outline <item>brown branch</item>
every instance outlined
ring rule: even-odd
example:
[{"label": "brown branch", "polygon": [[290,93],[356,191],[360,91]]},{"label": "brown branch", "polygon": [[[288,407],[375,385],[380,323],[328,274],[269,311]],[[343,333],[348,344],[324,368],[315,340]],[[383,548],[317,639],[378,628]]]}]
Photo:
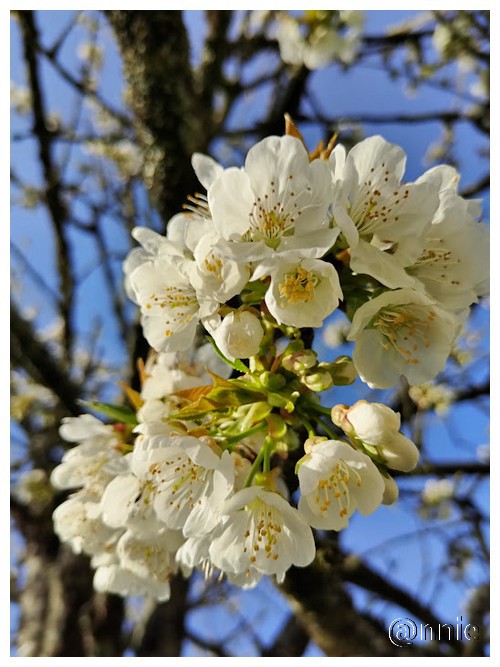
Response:
[{"label": "brown branch", "polygon": [[481,179],[470,185],[460,191],[460,195],[463,197],[472,197],[478,194],[484,190],[490,188],[490,174],[485,174]]},{"label": "brown branch", "polygon": [[461,462],[457,461],[444,464],[430,463],[425,463],[409,473],[403,473],[396,471],[390,473],[395,477],[400,475],[405,477],[422,476],[446,476],[456,474],[477,475],[486,476],[490,474],[490,466],[487,464],[471,462]]},{"label": "brown branch", "polygon": [[53,136],[46,123],[47,115],[44,95],[41,86],[37,48],[39,41],[38,31],[32,11],[21,11],[18,13],[23,37],[24,57],[27,65],[34,120],[33,131],[38,143],[38,152],[45,183],[45,200],[55,234],[59,287],[61,295],[60,309],[64,325],[64,348],[66,360],[70,359],[73,340],[72,317],[72,306],[74,286],[69,245],[67,240],[65,226],[68,219],[68,212],[63,198],[60,175],[55,162]]},{"label": "brown branch", "polygon": [[133,112],[139,145],[143,151],[147,168],[144,179],[153,203],[157,208],[165,223],[180,210],[187,194],[196,190],[196,180],[190,162],[192,152],[207,150],[206,129],[203,125],[190,62],[188,39],[180,11],[146,11],[136,10],[124,11],[114,10],[105,12],[115,33],[123,59],[125,74],[129,88],[128,99]]},{"label": "brown branch", "polygon": [[58,398],[61,404],[69,414],[76,415],[82,413],[77,402],[81,394],[81,388],[72,381],[61,363],[38,338],[31,323],[20,315],[15,304],[11,303],[10,317],[11,321],[11,358],[14,364],[22,368],[36,381],[50,389]]},{"label": "brown branch", "polygon": [[281,630],[271,646],[265,649],[262,653],[262,657],[298,657],[302,656],[310,640],[309,635],[298,617],[294,615],[291,615]]},{"label": "brown branch", "polygon": [[214,117],[214,97],[224,84],[225,89],[228,83],[224,81],[223,65],[230,53],[230,46],[227,39],[227,35],[232,17],[232,12],[224,10],[206,10],[205,15],[208,31],[204,46],[204,56],[200,75],[201,85],[199,97],[200,111],[204,116],[205,121],[208,125],[208,137],[213,138],[219,126]]},{"label": "brown branch", "polygon": [[208,651],[214,655],[218,657],[230,657],[224,650],[221,642],[214,642],[208,641],[202,638],[188,630],[186,630],[185,634],[186,638],[201,648]]},{"label": "brown branch", "polygon": [[92,574],[87,557],[73,554],[66,545],[60,545],[53,531],[50,507],[42,516],[30,514],[30,509],[11,499],[11,509],[17,527],[22,534],[26,545],[23,561],[27,579],[20,594],[21,615],[17,646],[20,655],[26,657],[121,656],[121,628],[123,621],[124,606],[121,598],[94,593],[92,587]]},{"label": "brown branch", "polygon": [[189,583],[178,574],[171,582],[171,598],[168,602],[162,603],[156,606],[146,624],[140,645],[136,651],[137,657],[179,657],[185,632],[184,627],[184,620],[187,607],[186,600]]}]

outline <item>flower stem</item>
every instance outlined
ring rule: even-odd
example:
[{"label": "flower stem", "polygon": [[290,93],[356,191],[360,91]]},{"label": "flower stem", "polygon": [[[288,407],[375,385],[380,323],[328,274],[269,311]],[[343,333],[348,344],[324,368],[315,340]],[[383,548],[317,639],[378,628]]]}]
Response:
[{"label": "flower stem", "polygon": [[227,445],[231,445],[235,444],[243,439],[252,435],[264,429],[267,425],[267,421],[262,421],[249,429],[241,433],[226,437],[225,440]]},{"label": "flower stem", "polygon": [[315,437],[316,433],[311,423],[301,411],[297,410],[297,413],[303,425],[306,429],[308,433],[308,437]]},{"label": "flower stem", "polygon": [[326,416],[331,417],[331,408],[327,408],[318,404],[314,403],[307,403],[307,408],[308,408],[318,413]]},{"label": "flower stem", "polygon": [[268,436],[265,440],[263,445],[264,457],[263,472],[268,474],[271,470],[270,462],[273,445],[273,439]]},{"label": "flower stem", "polygon": [[338,436],[328,424],[326,424],[324,420],[317,418],[316,420],[318,425],[321,426],[327,435],[332,439],[337,440]]},{"label": "flower stem", "polygon": [[252,482],[254,477],[257,472],[264,457],[264,452],[265,448],[262,447],[252,465],[244,485],[245,488],[250,486]]}]

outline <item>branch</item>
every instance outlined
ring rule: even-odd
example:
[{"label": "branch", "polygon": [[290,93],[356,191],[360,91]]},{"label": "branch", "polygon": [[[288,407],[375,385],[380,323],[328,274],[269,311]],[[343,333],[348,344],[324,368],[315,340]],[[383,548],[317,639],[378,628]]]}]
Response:
[{"label": "branch", "polygon": [[481,475],[486,476],[490,474],[490,465],[481,463],[459,462],[458,461],[444,464],[426,463],[412,471],[408,473],[402,473],[396,470],[390,473],[395,477],[401,475],[405,477],[422,476],[446,476],[458,473],[465,474]]},{"label": "branch", "polygon": [[189,584],[182,576],[178,575],[171,581],[171,597],[169,601],[156,606],[146,624],[140,645],[136,651],[137,657],[179,657],[181,653],[182,643],[185,633],[184,626],[184,620],[187,608],[186,599]]},{"label": "branch", "polygon": [[38,143],[39,157],[45,183],[45,199],[55,234],[58,272],[61,297],[60,308],[64,326],[64,347],[66,360],[70,360],[73,337],[72,320],[72,304],[74,285],[74,279],[71,266],[69,246],[66,236],[65,225],[68,219],[68,212],[63,198],[59,171],[55,163],[54,154],[53,136],[46,123],[47,116],[44,97],[41,86],[38,60],[36,52],[40,40],[32,11],[19,11],[19,19],[23,36],[24,56],[28,70],[28,77],[32,102],[34,122],[33,130]]},{"label": "branch", "polygon": [[271,646],[262,652],[262,657],[297,657],[302,656],[310,640],[309,635],[298,617],[292,614],[278,635]]},{"label": "branch", "polygon": [[191,68],[188,39],[180,11],[124,11],[114,10],[105,12],[114,30],[123,59],[125,74],[129,88],[129,98],[134,117],[138,141],[143,151],[147,168],[144,179],[153,203],[157,208],[165,223],[180,210],[187,194],[196,190],[196,180],[190,162],[192,152],[207,150],[206,129],[202,121]]},{"label": "branch", "polygon": [[486,189],[490,188],[490,174],[485,174],[481,179],[460,191],[460,195],[463,197],[471,197],[481,192]]},{"label": "branch", "polygon": [[14,364],[22,368],[36,381],[50,389],[57,397],[68,413],[75,416],[81,413],[77,401],[80,397],[81,387],[72,382],[68,374],[46,346],[38,340],[31,323],[20,315],[15,304],[11,303],[10,317],[11,321],[11,357]]}]

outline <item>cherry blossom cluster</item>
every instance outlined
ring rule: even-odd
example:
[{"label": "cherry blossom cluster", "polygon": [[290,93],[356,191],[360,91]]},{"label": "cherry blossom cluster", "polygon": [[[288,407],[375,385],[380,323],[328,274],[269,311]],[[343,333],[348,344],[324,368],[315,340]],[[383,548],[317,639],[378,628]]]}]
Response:
[{"label": "cherry blossom cluster", "polygon": [[[400,415],[384,404],[359,401],[353,405],[322,406],[318,394],[326,389],[336,393],[359,377],[371,387],[388,388],[398,384],[402,375],[413,386],[430,381],[443,369],[471,304],[486,292],[488,243],[485,227],[477,222],[479,204],[465,201],[457,192],[458,174],[449,166],[434,167],[413,183],[404,183],[405,156],[403,150],[376,135],[347,150],[341,145],[320,146],[311,155],[295,127],[288,124],[288,135],[265,138],[250,149],[243,168],[225,168],[206,155],[194,154],[193,167],[207,194],[192,196],[185,210],[169,220],[166,237],[141,227],[132,232],[139,245],[124,261],[125,290],[140,309],[143,332],[153,351],[141,368],[141,392],[126,389],[131,408],[94,404],[111,421],[107,424],[88,414],[64,420],[60,437],[73,444],[51,476],[53,486],[73,492],[54,512],[55,529],[61,540],[92,558],[95,589],[126,595],[151,595],[161,601],[169,598],[171,577],[179,570],[187,576],[195,569],[222,577],[243,588],[253,587],[263,575],[273,575],[280,583],[291,566],[306,567],[316,557],[313,530],[344,530],[355,511],[367,515],[397,499],[398,489],[390,471],[410,472],[418,463],[419,450],[401,431]],[[353,359],[344,355],[322,362],[311,345],[311,333],[338,309],[352,322],[347,338],[354,343]],[[210,342],[197,345],[202,330]]]},{"label": "cherry blossom cluster", "polygon": [[319,69],[328,65],[335,61],[339,61],[345,65],[352,63],[358,53],[361,43],[365,19],[364,11],[354,10],[307,10],[298,15],[280,11],[276,16],[277,20],[276,36],[282,60],[287,64],[300,66],[304,65],[311,70]]}]

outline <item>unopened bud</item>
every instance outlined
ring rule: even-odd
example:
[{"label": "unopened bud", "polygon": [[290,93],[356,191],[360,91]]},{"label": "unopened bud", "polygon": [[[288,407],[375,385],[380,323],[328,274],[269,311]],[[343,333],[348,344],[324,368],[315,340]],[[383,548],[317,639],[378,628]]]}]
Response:
[{"label": "unopened bud", "polygon": [[354,436],[366,446],[376,448],[379,456],[383,458],[389,468],[406,472],[412,470],[417,464],[419,457],[419,452],[414,443],[400,432],[400,415],[384,404],[376,403],[370,403],[360,400],[348,410],[346,416]]},{"label": "unopened bud", "polygon": [[307,439],[304,444],[304,450],[307,454],[311,453],[313,447],[318,444],[327,440],[327,438],[323,436],[314,436],[307,438]]},{"label": "unopened bud", "polygon": [[390,476],[384,477],[384,481],[385,487],[383,494],[382,501],[383,504],[390,505],[394,503],[397,499],[399,495],[399,489],[394,479]]},{"label": "unopened bud", "polygon": [[331,375],[327,370],[318,368],[316,372],[306,375],[301,378],[301,382],[307,386],[311,390],[317,392],[325,391],[333,386],[333,381]]},{"label": "unopened bud", "polygon": [[333,384],[337,386],[343,386],[351,384],[355,381],[357,374],[354,364],[351,358],[344,355],[339,357],[331,363],[320,363],[319,366],[328,370],[332,376]]},{"label": "unopened bud", "polygon": [[284,377],[277,373],[272,373],[269,371],[264,371],[259,378],[262,385],[271,391],[277,391],[281,389],[286,385],[286,381]]},{"label": "unopened bud", "polygon": [[350,423],[347,418],[347,413],[349,409],[347,405],[343,404],[339,404],[332,407],[331,412],[331,417],[332,423],[341,428],[347,435],[352,431],[352,427]]},{"label": "unopened bud", "polygon": [[307,350],[302,350],[286,356],[282,360],[283,367],[290,372],[301,375],[317,365],[317,353],[309,349]]},{"label": "unopened bud", "polygon": [[227,314],[213,334],[218,347],[225,356],[231,360],[246,358],[250,358],[258,353],[260,345],[264,332],[259,319],[252,313],[248,311],[235,311]]}]

